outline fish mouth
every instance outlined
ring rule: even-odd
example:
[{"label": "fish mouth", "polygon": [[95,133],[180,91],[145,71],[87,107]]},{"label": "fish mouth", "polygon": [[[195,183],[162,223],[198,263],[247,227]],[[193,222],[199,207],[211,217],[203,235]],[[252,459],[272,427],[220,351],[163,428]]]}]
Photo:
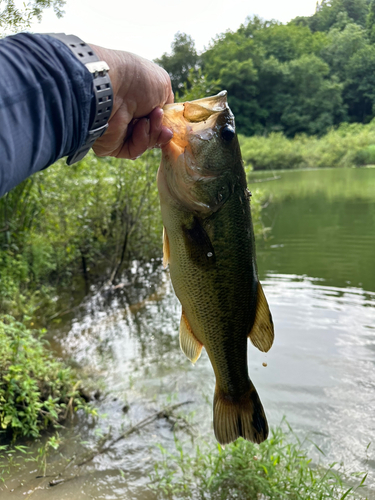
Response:
[{"label": "fish mouth", "polygon": [[227,91],[223,90],[215,96],[211,96],[196,100],[182,103],[166,104],[163,109],[164,113],[163,124],[172,130],[174,135],[171,142],[164,148],[169,150],[176,157],[184,152],[189,143],[189,136],[192,134],[199,136],[201,140],[209,140],[212,136],[218,117],[224,112],[231,113],[227,101]]},{"label": "fish mouth", "polygon": [[166,122],[171,119],[177,114],[181,114],[186,121],[192,123],[197,123],[204,122],[213,115],[219,113],[228,109],[227,98],[227,91],[223,90],[217,95],[183,103],[166,104],[163,109]]},{"label": "fish mouth", "polygon": [[227,94],[227,90],[223,90],[218,94],[213,96],[207,97],[193,101],[182,102],[178,102],[171,104],[166,104],[163,109],[164,113],[164,124],[168,126],[172,126],[177,116],[178,115],[183,117],[187,122],[194,123],[206,122],[211,116],[226,110],[228,109]]}]

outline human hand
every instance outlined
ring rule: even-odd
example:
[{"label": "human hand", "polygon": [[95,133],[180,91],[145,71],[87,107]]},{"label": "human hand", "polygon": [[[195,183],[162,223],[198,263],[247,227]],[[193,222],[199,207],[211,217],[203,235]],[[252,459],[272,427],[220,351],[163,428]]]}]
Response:
[{"label": "human hand", "polygon": [[118,158],[134,159],[138,157],[148,149],[167,144],[173,136],[172,131],[162,125],[163,114],[162,107],[168,103],[172,103],[174,98],[168,73],[163,69],[155,64],[132,53],[107,49],[89,44],[93,49],[100,59],[106,61],[110,69],[109,73],[111,80],[114,94],[113,107],[108,128],[104,135],[95,141],[93,148],[95,153],[99,156],[114,156]]}]

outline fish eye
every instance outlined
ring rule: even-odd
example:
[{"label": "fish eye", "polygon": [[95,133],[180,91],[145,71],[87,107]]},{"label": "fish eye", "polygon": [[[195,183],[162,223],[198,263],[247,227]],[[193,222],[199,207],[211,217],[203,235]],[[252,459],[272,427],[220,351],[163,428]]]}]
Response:
[{"label": "fish eye", "polygon": [[221,131],[221,135],[224,140],[229,142],[230,141],[234,138],[235,134],[235,130],[234,130],[233,126],[229,125],[225,125]]}]

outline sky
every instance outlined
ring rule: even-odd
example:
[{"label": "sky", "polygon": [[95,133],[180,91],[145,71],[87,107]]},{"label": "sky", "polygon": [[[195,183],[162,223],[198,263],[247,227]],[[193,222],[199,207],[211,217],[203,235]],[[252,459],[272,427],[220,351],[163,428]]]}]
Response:
[{"label": "sky", "polygon": [[114,49],[126,50],[150,59],[154,59],[171,50],[171,42],[178,31],[190,34],[195,41],[197,50],[202,51],[216,35],[229,29],[236,30],[245,20],[247,16],[255,14],[265,19],[276,19],[284,23],[297,16],[310,16],[315,12],[316,0],[263,0],[258,2],[241,0],[150,0],[66,0],[64,17],[58,20],[52,10],[45,10],[42,23],[34,22],[29,31],[41,33],[52,32],[63,32],[77,35],[86,42]]}]

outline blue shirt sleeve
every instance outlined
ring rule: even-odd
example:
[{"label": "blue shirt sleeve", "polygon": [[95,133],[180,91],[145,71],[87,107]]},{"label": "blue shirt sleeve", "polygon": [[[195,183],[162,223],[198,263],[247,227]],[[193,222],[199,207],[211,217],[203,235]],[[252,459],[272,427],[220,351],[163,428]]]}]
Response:
[{"label": "blue shirt sleeve", "polygon": [[23,33],[0,40],[0,197],[30,175],[49,166],[61,157],[74,153],[85,141],[89,126],[91,103],[93,98],[92,77],[88,70],[62,42],[47,35],[35,35]]}]

